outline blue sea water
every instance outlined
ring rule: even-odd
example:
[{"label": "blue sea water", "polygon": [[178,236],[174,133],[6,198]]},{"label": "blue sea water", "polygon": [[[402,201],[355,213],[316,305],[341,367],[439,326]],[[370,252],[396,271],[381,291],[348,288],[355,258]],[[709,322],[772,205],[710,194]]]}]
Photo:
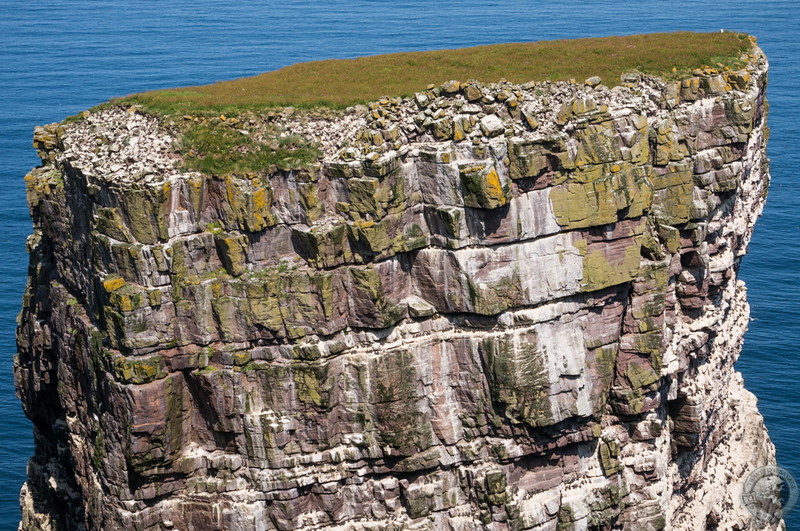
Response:
[{"label": "blue sea water", "polygon": [[[41,0],[34,2],[0,0],[0,261],[0,472],[0,531],[15,529],[19,518],[18,491],[25,478],[25,462],[32,452],[31,429],[14,394],[12,368],[15,323],[26,276],[25,237],[31,232],[22,176],[39,162],[30,144],[33,126],[53,122],[113,97],[149,89],[205,83],[259,73],[302,61],[326,58],[342,58],[399,51],[452,48],[502,42],[615,35],[674,30],[715,31],[724,28],[756,34],[772,65],[769,89],[771,137],[769,145],[773,182],[765,214],[759,223],[741,273],[748,285],[753,318],[738,368],[744,373],[747,387],[756,394],[780,462],[800,480],[800,447],[796,444],[800,419],[800,356],[800,275],[800,181],[795,177],[800,165],[800,98],[796,95],[800,84],[800,2],[795,0],[733,0],[723,3],[701,0],[576,1],[380,0],[329,1],[293,0],[230,3],[216,0],[187,0],[113,2],[106,0]],[[800,509],[788,519],[789,529],[800,529]]]}]

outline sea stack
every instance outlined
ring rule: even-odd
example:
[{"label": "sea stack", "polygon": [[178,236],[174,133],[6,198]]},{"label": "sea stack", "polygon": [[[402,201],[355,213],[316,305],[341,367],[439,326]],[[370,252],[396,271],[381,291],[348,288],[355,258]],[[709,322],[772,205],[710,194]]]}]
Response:
[{"label": "sea stack", "polygon": [[[766,58],[754,44],[739,69],[702,68],[677,81],[628,72],[617,85],[599,79],[518,84],[454,80],[419,92],[325,113],[291,109],[237,116],[159,118],[134,105],[110,105],[61,124],[37,128],[34,142],[43,163],[26,176],[34,233],[27,240],[31,261],[18,332],[17,391],[34,426],[36,449],[21,496],[23,529],[250,530],[328,529],[661,530],[780,528],[781,521],[757,519],[742,502],[744,483],[753,471],[776,460],[756,402],[734,367],[749,317],[745,286],[736,274],[768,192]],[[202,172],[188,169],[177,134],[179,121],[216,128],[260,143],[279,130],[275,146],[299,136],[312,142],[319,155],[294,167],[274,163],[257,171]]]}]

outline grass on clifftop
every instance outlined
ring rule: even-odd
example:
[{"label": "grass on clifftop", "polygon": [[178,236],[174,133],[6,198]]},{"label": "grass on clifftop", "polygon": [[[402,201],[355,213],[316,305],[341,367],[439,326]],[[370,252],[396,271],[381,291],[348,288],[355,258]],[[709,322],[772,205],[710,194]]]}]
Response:
[{"label": "grass on clifftop", "polygon": [[[579,82],[598,75],[607,86],[617,85],[621,73],[633,71],[673,78],[689,75],[693,69],[706,66],[738,68],[737,61],[753,45],[747,35],[735,33],[698,33],[682,32],[615,37],[502,44],[450,50],[400,53],[341,60],[330,60],[302,63],[252,77],[206,85],[139,93],[107,104],[137,104],[148,113],[172,117],[169,121],[177,127],[177,148],[187,169],[213,175],[257,173],[273,166],[281,168],[301,168],[315,161],[320,153],[311,139],[282,135],[278,124],[268,130],[245,131],[249,112],[291,106],[305,108],[341,108],[386,97],[409,96],[433,84],[438,85],[450,80],[468,81],[475,79],[485,84],[505,80],[516,83],[575,79]],[[243,117],[242,122],[223,117]]]},{"label": "grass on clifftop", "polygon": [[673,77],[705,65],[732,64],[752,44],[746,35],[737,33],[704,33],[678,32],[615,37],[502,44],[450,50],[399,53],[342,60],[329,60],[300,63],[260,75],[207,85],[146,92],[130,96],[122,101],[141,104],[150,111],[161,114],[184,113],[287,106],[312,107],[325,106],[339,108],[388,96],[407,96],[424,89],[430,83],[439,84],[452,79],[463,81],[474,79],[487,83],[504,79],[517,83],[535,81],[575,79],[581,81],[597,74],[609,87],[618,84],[620,74],[634,70],[650,74]]},{"label": "grass on clifftop", "polygon": [[271,135],[269,143],[257,142],[231,128],[218,122],[186,124],[177,146],[183,154],[185,167],[191,170],[214,175],[255,172],[266,169],[273,165],[282,168],[295,168],[304,166],[317,158],[321,153],[304,138],[293,136],[281,136],[276,133]]}]

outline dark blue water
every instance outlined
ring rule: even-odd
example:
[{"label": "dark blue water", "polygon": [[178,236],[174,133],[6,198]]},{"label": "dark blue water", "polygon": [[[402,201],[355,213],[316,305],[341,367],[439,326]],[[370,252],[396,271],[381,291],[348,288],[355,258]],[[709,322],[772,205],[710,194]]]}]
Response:
[{"label": "dark blue water", "polygon": [[[741,273],[748,284],[753,319],[739,366],[749,388],[759,397],[761,410],[778,451],[779,463],[800,479],[800,449],[796,444],[800,419],[800,363],[796,351],[800,341],[800,243],[800,185],[795,173],[800,166],[800,95],[800,38],[800,1],[735,0],[727,2],[673,0],[503,1],[450,0],[317,2],[292,0],[231,3],[211,0],[173,1],[41,0],[37,2],[0,1],[0,281],[0,462],[0,531],[15,529],[19,518],[17,496],[25,475],[25,462],[32,451],[31,430],[14,395],[11,373],[15,322],[26,275],[24,241],[31,228],[25,204],[23,174],[38,162],[30,145],[33,126],[58,120],[115,96],[156,88],[205,83],[259,73],[300,61],[359,56],[397,51],[451,48],[490,43],[680,30],[713,31],[723,28],[756,34],[772,65],[769,90],[773,184],[765,213],[759,224]],[[789,529],[800,529],[800,510],[789,521]]]}]

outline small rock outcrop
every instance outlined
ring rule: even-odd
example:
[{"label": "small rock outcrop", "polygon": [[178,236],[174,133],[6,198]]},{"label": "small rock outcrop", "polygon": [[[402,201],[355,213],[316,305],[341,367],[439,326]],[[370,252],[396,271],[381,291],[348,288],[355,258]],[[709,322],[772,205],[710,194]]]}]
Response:
[{"label": "small rock outcrop", "polygon": [[753,397],[734,368],[749,317],[744,288],[736,273],[767,194],[766,58],[754,47],[741,71],[698,70],[693,77],[675,83],[630,73],[612,90],[593,77],[582,83],[490,84],[455,80],[405,99],[388,98],[322,119],[291,110],[261,118],[318,144],[320,160],[302,169],[211,176],[184,170],[170,125],[135,108],[110,107],[71,123],[37,128],[34,141],[43,163],[26,177],[34,233],[28,240],[31,262],[18,333],[16,387],[34,427],[36,450],[22,494],[22,529],[505,529],[514,530],[778,528],[778,523],[756,522],[741,502],[741,487],[751,470],[774,462],[774,452]]}]

